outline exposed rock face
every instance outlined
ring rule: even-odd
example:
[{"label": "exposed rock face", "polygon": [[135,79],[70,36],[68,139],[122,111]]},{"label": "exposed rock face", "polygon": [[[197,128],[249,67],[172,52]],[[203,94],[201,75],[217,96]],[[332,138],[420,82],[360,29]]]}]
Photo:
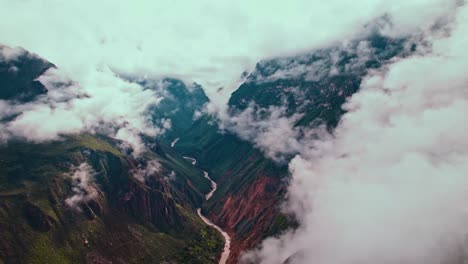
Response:
[{"label": "exposed rock face", "polygon": [[164,231],[171,229],[181,230],[182,226],[182,220],[176,209],[176,205],[173,199],[168,195],[168,191],[163,184],[159,182],[151,184],[151,187],[143,185],[129,180],[128,192],[122,195],[119,202],[123,210],[131,215],[132,215],[144,222],[150,222],[157,228]]},{"label": "exposed rock face", "polygon": [[90,220],[92,220],[96,218],[97,217],[101,217],[103,213],[104,194],[101,193],[101,196],[94,200],[91,200],[85,203],[83,203],[81,207],[82,211],[86,217]]},{"label": "exposed rock face", "polygon": [[212,220],[227,230],[232,237],[231,246],[231,254],[228,263],[234,264],[238,262],[238,257],[243,250],[252,248],[261,242],[261,241],[269,231],[278,214],[279,210],[277,200],[281,192],[281,186],[278,179],[268,177],[259,173],[253,183],[245,186],[238,192],[230,195],[226,200],[219,214],[209,214]]},{"label": "exposed rock face", "polygon": [[27,201],[24,205],[23,210],[26,217],[26,218],[31,226],[32,227],[36,230],[46,232],[44,231],[49,231],[55,224],[55,220],[50,216],[45,213],[37,206]]}]

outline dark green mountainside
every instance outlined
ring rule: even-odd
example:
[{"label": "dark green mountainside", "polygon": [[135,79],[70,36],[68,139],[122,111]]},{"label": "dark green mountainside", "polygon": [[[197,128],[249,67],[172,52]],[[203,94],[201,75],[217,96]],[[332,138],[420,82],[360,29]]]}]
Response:
[{"label": "dark green mountainside", "polygon": [[140,79],[129,79],[143,86],[144,88],[153,90],[159,95],[163,97],[159,104],[151,109],[153,118],[153,121],[165,119],[171,120],[171,128],[159,139],[169,144],[184,134],[193,124],[195,119],[194,116],[196,113],[201,111],[203,107],[209,100],[200,85],[194,83],[194,84],[189,87],[183,82],[176,79],[166,78],[162,80]]},{"label": "dark green mountainside", "polygon": [[343,46],[338,46],[292,57],[278,58],[259,62],[252,73],[247,76],[247,80],[233,93],[229,101],[229,105],[232,113],[244,110],[252,103],[261,108],[266,108],[270,106],[287,106],[287,115],[298,114],[303,114],[297,125],[304,126],[314,123],[324,123],[330,128],[336,126],[341,116],[344,112],[341,107],[345,100],[359,89],[362,79],[369,70],[378,68],[396,56],[404,56],[416,48],[405,39],[392,39],[375,34],[363,39],[354,41]]},{"label": "dark green mountainside", "polygon": [[[40,76],[48,69],[55,66],[51,63],[43,59],[20,48],[16,48],[16,52],[20,53],[17,57],[9,59],[2,59],[0,55],[0,99],[7,100],[11,100],[28,101],[33,99],[40,94],[44,94],[48,91],[43,84],[36,80]],[[0,50],[7,49],[11,49],[0,44]]]}]

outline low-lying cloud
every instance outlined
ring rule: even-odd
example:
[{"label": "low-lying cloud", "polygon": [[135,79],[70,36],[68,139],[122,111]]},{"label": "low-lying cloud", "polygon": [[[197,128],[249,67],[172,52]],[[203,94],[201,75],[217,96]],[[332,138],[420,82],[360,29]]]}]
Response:
[{"label": "low-lying cloud", "polygon": [[18,59],[21,56],[25,54],[26,54],[26,52],[23,48],[19,47],[15,47],[13,48],[1,45],[0,46],[0,60],[3,61],[10,61]]},{"label": "low-lying cloud", "polygon": [[61,69],[51,68],[37,79],[48,89],[47,94],[38,96],[34,101],[22,103],[11,100],[0,100],[0,107],[1,111],[0,118],[5,120],[0,126],[1,140],[6,141],[11,138],[21,138],[34,142],[40,142],[59,139],[64,135],[83,133],[102,133],[124,141],[137,155],[145,148],[140,135],[156,136],[170,128],[170,121],[164,119],[159,123],[152,121],[151,116],[148,110],[151,106],[158,104],[162,97],[157,96],[154,91],[142,87],[136,84],[128,82],[119,78],[112,72],[105,67],[99,71],[91,72],[88,77],[79,83],[71,79]]},{"label": "low-lying cloud", "polygon": [[135,168],[132,172],[133,177],[142,183],[145,183],[149,178],[157,176],[157,175],[161,170],[161,164],[156,160],[151,160],[146,163],[146,165],[141,164],[138,168]]},{"label": "low-lying cloud", "polygon": [[360,89],[344,107],[347,111],[333,134],[315,141],[312,147],[294,158],[289,165],[292,177],[287,204],[288,211],[295,214],[300,223],[300,227],[281,236],[267,239],[260,248],[245,255],[243,260],[248,263],[282,263],[286,260],[294,264],[317,263],[327,264],[356,263],[400,263],[404,264],[425,263],[465,263],[467,258],[468,212],[466,201],[468,194],[468,152],[467,119],[465,114],[468,110],[468,80],[466,69],[467,53],[468,8],[464,6],[458,9],[450,34],[443,38],[433,37],[431,53],[400,59],[384,68],[368,74]]},{"label": "low-lying cloud", "polygon": [[77,211],[82,211],[81,206],[82,204],[90,201],[98,196],[98,192],[95,184],[94,183],[94,178],[95,172],[91,166],[87,163],[82,163],[77,167],[72,167],[73,174],[71,175],[72,181],[72,190],[74,193],[73,195],[65,200],[65,204],[71,208]]},{"label": "low-lying cloud", "polygon": [[320,129],[313,130],[309,130],[299,126],[295,128],[295,123],[303,116],[300,114],[287,115],[286,111],[286,107],[280,107],[272,106],[268,108],[261,108],[252,104],[244,110],[220,121],[220,128],[234,133],[242,139],[252,142],[257,148],[261,149],[266,156],[280,163],[286,162],[292,156],[301,152],[305,148],[312,138],[317,137],[317,133],[323,133]]}]

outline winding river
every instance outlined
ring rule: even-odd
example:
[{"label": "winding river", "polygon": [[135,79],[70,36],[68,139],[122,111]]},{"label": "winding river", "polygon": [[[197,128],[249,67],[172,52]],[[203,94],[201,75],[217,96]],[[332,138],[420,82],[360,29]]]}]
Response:
[{"label": "winding river", "polygon": [[219,261],[219,264],[224,264],[226,263],[230,253],[230,239],[229,235],[218,226],[202,215],[201,210],[199,207],[197,210],[198,216],[208,225],[213,227],[221,233],[225,240],[225,243],[223,251],[221,257]]},{"label": "winding river", "polygon": [[[211,226],[221,233],[225,240],[225,243],[223,251],[221,257],[219,261],[219,264],[226,264],[230,254],[230,244],[231,240],[229,235],[228,234],[228,233],[223,230],[218,226],[212,222],[202,214],[201,209],[202,208],[197,208],[197,212],[200,219],[208,225]],[[210,178],[208,173],[205,171],[203,171],[204,175],[204,177],[210,181],[212,190],[205,196],[205,200],[209,200],[217,189],[217,184]],[[183,158],[190,161],[192,165],[196,165],[197,161],[193,158],[184,156]],[[174,147],[178,140],[178,137],[176,140],[171,143],[171,147]]]}]

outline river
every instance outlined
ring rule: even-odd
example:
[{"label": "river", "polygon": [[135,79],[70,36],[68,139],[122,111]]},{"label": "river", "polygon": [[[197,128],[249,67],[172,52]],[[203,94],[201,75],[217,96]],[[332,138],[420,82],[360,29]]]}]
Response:
[{"label": "river", "polygon": [[191,165],[196,165],[197,162],[196,159],[189,157],[184,156],[183,158],[188,160],[193,164]]},{"label": "river", "polygon": [[225,240],[225,243],[223,251],[221,257],[219,261],[219,264],[225,264],[227,261],[229,257],[230,251],[230,236],[218,226],[217,225],[213,223],[202,214],[200,208],[198,208],[197,211],[198,214],[201,219],[208,225],[213,227],[221,233]]},{"label": "river", "polygon": [[179,138],[176,138],[175,140],[171,142],[170,146],[172,147],[176,146],[175,145],[179,140]]},{"label": "river", "polygon": [[[201,220],[207,224],[207,225],[211,226],[221,233],[225,240],[225,243],[223,251],[220,259],[218,263],[221,264],[226,264],[230,254],[230,245],[231,241],[230,237],[227,232],[223,230],[218,226],[212,222],[202,214],[201,209],[202,208],[197,208],[197,213]],[[214,193],[217,189],[217,185],[209,176],[208,172],[204,171],[203,170],[204,176],[204,177],[210,181],[211,185],[211,190],[207,195],[206,193],[205,199],[208,200],[212,197]],[[183,158],[188,160],[192,163],[191,164],[195,166],[197,162],[196,159],[189,157],[184,156]],[[171,147],[174,147],[177,142],[180,139],[178,138],[171,143]]]}]

